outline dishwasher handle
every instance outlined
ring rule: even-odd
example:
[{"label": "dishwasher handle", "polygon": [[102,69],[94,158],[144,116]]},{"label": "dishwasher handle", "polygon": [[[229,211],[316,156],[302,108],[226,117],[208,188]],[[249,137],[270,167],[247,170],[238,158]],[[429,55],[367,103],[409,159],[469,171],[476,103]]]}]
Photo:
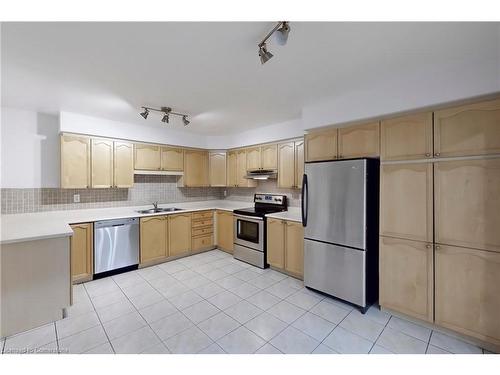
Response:
[{"label": "dishwasher handle", "polygon": [[126,218],[124,219],[118,219],[108,220],[98,221],[94,223],[94,228],[96,229],[109,227],[113,227],[129,225],[138,225],[139,223],[139,218]]}]

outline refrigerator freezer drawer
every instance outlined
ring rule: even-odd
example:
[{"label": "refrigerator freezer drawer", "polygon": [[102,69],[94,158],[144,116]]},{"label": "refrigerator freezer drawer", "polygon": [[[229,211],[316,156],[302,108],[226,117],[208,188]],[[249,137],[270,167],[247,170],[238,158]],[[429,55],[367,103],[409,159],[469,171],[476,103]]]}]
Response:
[{"label": "refrigerator freezer drawer", "polygon": [[366,284],[365,280],[366,276],[366,253],[367,252],[306,239],[304,250],[304,285],[362,307],[366,307]]}]

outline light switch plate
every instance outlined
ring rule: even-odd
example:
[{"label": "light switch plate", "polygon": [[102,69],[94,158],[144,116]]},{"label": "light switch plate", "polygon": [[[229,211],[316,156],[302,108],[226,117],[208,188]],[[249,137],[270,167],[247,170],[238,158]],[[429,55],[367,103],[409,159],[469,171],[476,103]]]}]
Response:
[{"label": "light switch plate", "polygon": [[74,194],[73,197],[73,202],[76,203],[80,203],[80,194]]}]

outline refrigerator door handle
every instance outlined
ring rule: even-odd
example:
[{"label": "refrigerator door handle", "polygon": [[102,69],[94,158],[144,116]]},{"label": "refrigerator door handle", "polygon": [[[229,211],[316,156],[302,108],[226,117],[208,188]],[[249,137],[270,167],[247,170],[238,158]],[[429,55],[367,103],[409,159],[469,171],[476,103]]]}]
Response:
[{"label": "refrigerator door handle", "polygon": [[307,220],[308,200],[308,187],[307,176],[305,173],[302,180],[301,203],[302,224],[304,228],[305,227],[307,226]]}]

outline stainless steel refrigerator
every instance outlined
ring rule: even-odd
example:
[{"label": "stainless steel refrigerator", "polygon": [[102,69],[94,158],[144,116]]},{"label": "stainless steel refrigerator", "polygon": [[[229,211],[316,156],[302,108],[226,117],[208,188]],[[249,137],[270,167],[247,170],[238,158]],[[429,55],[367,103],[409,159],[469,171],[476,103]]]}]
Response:
[{"label": "stainless steel refrigerator", "polygon": [[305,228],[304,235],[304,285],[359,306],[363,314],[369,306],[378,299],[378,235],[379,195],[379,161],[375,159],[353,159],[335,161],[306,163],[302,189],[302,223]]}]

